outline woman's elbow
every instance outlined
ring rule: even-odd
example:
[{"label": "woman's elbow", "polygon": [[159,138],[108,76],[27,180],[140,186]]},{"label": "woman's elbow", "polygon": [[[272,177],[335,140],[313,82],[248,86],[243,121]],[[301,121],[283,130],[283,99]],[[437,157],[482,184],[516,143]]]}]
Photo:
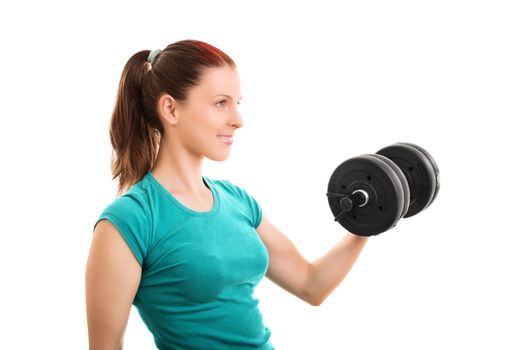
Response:
[{"label": "woman's elbow", "polygon": [[306,292],[302,295],[301,299],[312,306],[316,306],[315,307],[319,306],[323,303],[326,298],[327,297],[321,296],[316,295]]}]

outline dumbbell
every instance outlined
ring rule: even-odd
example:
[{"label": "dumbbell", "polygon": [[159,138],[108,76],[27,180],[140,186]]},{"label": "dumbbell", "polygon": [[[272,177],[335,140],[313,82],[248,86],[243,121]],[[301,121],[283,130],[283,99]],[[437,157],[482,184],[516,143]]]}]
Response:
[{"label": "dumbbell", "polygon": [[330,208],[335,217],[334,221],[338,222],[351,233],[362,236],[372,236],[382,233],[397,225],[399,219],[413,216],[427,208],[435,199],[440,189],[439,169],[433,157],[423,148],[411,143],[399,142],[381,149],[374,154],[366,154],[348,159],[335,168],[328,183],[327,195]]}]

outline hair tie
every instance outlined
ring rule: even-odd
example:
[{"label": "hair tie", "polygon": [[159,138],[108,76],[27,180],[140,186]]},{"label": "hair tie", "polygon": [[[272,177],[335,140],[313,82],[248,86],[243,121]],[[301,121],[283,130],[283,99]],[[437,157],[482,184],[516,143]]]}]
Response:
[{"label": "hair tie", "polygon": [[147,59],[147,61],[151,64],[153,63],[158,54],[163,50],[160,49],[156,49],[158,50],[151,50],[149,55]]}]

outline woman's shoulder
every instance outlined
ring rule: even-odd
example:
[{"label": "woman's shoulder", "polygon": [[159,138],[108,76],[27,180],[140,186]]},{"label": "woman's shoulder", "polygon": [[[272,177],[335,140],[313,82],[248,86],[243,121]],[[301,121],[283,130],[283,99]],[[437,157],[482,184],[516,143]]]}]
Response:
[{"label": "woman's shoulder", "polygon": [[148,206],[147,196],[142,193],[131,192],[127,192],[112,200],[107,206],[107,208],[113,208],[122,211],[130,212],[146,210]]},{"label": "woman's shoulder", "polygon": [[151,206],[147,195],[147,191],[132,187],[122,195],[112,200],[103,210],[95,222],[93,229],[94,232],[98,223],[103,220],[107,220],[111,222],[124,238],[137,258],[141,266],[146,255],[148,247],[152,239],[152,223]]},{"label": "woman's shoulder", "polygon": [[227,194],[234,197],[241,198],[245,195],[246,191],[243,187],[236,184],[229,180],[225,179],[213,179],[205,178],[211,181],[213,185],[220,189]]},{"label": "woman's shoulder", "polygon": [[220,180],[214,180],[217,185],[222,187],[222,189],[234,198],[234,202],[239,204],[250,217],[254,226],[256,228],[261,219],[262,213],[261,207],[257,200],[252,196],[251,192],[246,189],[245,185],[238,185],[237,183],[224,179]]},{"label": "woman's shoulder", "polygon": [[226,179],[213,179],[206,177],[206,179],[210,181],[215,185],[220,187],[227,191],[239,191],[243,189],[239,186]]},{"label": "woman's shoulder", "polygon": [[148,184],[144,181],[141,180],[121,195],[115,198],[107,204],[102,213],[110,213],[122,217],[130,218],[131,217],[139,217],[145,220],[149,220],[151,209],[150,196],[148,196]]},{"label": "woman's shoulder", "polygon": [[251,191],[247,190],[245,185],[241,184],[240,186],[237,182],[224,179],[216,179],[211,181],[220,188],[224,191],[230,195],[244,202],[251,202],[256,201],[251,194]]}]

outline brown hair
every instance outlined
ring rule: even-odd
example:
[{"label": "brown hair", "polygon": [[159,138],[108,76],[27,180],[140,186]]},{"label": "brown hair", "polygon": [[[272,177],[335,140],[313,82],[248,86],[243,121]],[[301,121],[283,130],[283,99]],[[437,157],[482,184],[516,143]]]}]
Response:
[{"label": "brown hair", "polygon": [[111,163],[112,179],[118,178],[118,196],[124,192],[141,179],[153,166],[156,158],[161,138],[164,130],[156,110],[157,101],[162,94],[167,93],[180,103],[185,102],[191,89],[199,84],[203,70],[208,67],[219,67],[225,65],[235,66],[234,61],[227,55],[216,47],[198,40],[182,40],[169,45],[161,51],[153,60],[150,65],[147,60],[151,50],[143,50],[136,53],[128,60],[122,72],[115,104],[110,123],[110,138],[113,149]]}]

